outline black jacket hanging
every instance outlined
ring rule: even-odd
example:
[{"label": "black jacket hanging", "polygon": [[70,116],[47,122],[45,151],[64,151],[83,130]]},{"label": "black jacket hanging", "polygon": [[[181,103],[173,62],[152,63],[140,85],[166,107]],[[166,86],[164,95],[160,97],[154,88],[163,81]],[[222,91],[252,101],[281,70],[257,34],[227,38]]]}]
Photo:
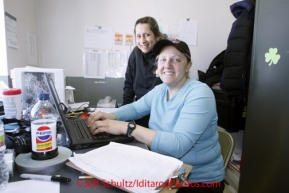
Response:
[{"label": "black jacket hanging", "polygon": [[228,38],[228,43],[225,54],[224,61],[224,67],[222,76],[220,84],[221,89],[229,94],[237,96],[246,97],[248,91],[249,79],[251,60],[251,52],[253,36],[254,20],[254,5],[247,1],[241,1],[234,4],[230,6],[231,11],[237,20],[233,24],[231,31]]}]

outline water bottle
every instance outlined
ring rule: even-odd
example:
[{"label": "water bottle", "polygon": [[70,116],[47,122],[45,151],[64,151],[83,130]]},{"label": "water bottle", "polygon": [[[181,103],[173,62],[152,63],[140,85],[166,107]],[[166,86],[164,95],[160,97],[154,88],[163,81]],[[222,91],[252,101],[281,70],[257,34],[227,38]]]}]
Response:
[{"label": "water bottle", "polygon": [[1,119],[0,121],[0,192],[4,190],[7,186],[9,178],[9,171],[8,167],[5,163],[4,160],[4,156],[6,148],[5,141],[5,134],[4,125]]},{"label": "water bottle", "polygon": [[54,107],[49,101],[49,93],[40,93],[36,96],[38,97],[38,101],[33,107],[30,114],[31,118],[31,139],[32,147],[31,158],[35,160],[45,160],[54,158],[58,155],[57,138],[57,130],[56,125],[58,116]]}]

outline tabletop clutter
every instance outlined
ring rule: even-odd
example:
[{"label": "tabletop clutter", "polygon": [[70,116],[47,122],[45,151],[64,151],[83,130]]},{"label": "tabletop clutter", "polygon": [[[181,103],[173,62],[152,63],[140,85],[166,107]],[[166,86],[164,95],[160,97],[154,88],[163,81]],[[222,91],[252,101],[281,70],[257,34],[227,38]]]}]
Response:
[{"label": "tabletop clutter", "polygon": [[[193,168],[187,164],[185,169],[182,162],[174,158],[159,154],[137,147],[111,142],[107,145],[88,152],[84,154],[79,154],[72,156],[72,152],[68,147],[58,146],[57,124],[58,116],[56,109],[49,101],[49,93],[37,93],[38,101],[26,113],[26,119],[23,118],[22,104],[22,94],[21,89],[15,88],[3,89],[3,102],[5,115],[0,120],[0,164],[1,179],[0,181],[1,189],[5,189],[9,184],[9,173],[12,178],[14,165],[21,178],[26,179],[61,182],[67,183],[72,180],[68,177],[56,175],[59,171],[68,166],[80,171],[99,180],[106,180],[108,184],[110,179],[116,182],[123,180],[131,181],[137,179],[141,184],[155,181],[160,183],[153,186],[143,187],[126,187],[124,183],[122,186],[110,184],[126,191],[151,192],[160,192],[164,187],[169,188],[165,185],[171,177],[172,180],[175,177],[184,179]],[[88,157],[96,161],[92,163],[102,163],[103,167],[96,165],[91,165],[85,162]],[[182,167],[182,174],[172,175],[176,172],[179,172]],[[115,159],[119,160],[118,164],[111,164]],[[102,152],[102,156],[94,156],[98,152]],[[132,166],[139,164],[132,170],[128,165]],[[120,152],[128,154],[126,156],[119,154]],[[4,161],[4,155],[10,159]],[[13,151],[8,152],[6,149],[6,144],[8,149]],[[150,158],[151,161],[143,161]],[[133,163],[127,165],[128,161]],[[143,172],[147,170],[152,170],[149,172]],[[94,168],[99,168],[99,172]],[[116,169],[113,173],[111,169]],[[134,152],[132,156],[131,152]],[[121,176],[123,174],[127,175]]]},{"label": "tabletop clutter", "polygon": [[[69,183],[69,178],[58,176],[53,176],[52,174],[57,172],[65,167],[65,163],[72,154],[71,150],[65,147],[58,147],[57,142],[57,122],[58,116],[54,107],[49,101],[49,93],[37,93],[38,101],[30,110],[28,121],[23,119],[22,93],[20,88],[4,88],[2,92],[2,98],[4,109],[4,115],[1,116],[0,129],[0,159],[1,165],[0,170],[1,174],[0,177],[1,189],[5,189],[8,185],[9,177],[13,177],[13,169],[15,164],[17,170],[23,177],[27,178],[27,174],[32,179],[43,179],[36,175],[48,175],[51,174],[51,181],[59,181],[64,182],[64,178]],[[48,179],[44,176],[43,180]]]}]

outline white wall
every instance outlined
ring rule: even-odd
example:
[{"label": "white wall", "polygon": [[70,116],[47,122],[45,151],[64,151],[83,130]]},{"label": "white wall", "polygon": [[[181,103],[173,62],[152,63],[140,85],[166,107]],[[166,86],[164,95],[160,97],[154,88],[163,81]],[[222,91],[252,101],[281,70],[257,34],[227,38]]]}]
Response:
[{"label": "white wall", "polygon": [[[4,14],[1,14],[0,17],[0,43],[1,41],[0,48],[0,59],[1,57],[0,64],[0,76],[7,76],[8,74],[7,59],[6,42],[5,24],[5,18]],[[4,7],[3,0],[1,0],[0,3],[0,12],[3,13],[4,13]]]},{"label": "white wall", "polygon": [[[4,0],[4,10],[16,18],[17,30],[17,37],[19,48],[17,49],[15,48],[7,47],[7,53],[8,71],[9,71],[14,68],[19,67],[24,67],[28,65],[27,62],[26,38],[26,36],[27,32],[37,37],[38,36],[37,23],[37,0]],[[38,66],[38,59],[35,60],[37,61],[34,66]]]},{"label": "white wall", "polygon": [[[135,21],[141,17],[148,16],[154,17],[158,22],[161,28],[165,30],[167,26],[177,26],[180,19],[198,20],[198,46],[190,46],[194,65],[191,70],[191,76],[198,79],[197,70],[205,71],[214,57],[226,48],[226,43],[232,24],[235,20],[229,8],[237,0],[123,0],[121,1],[111,0],[42,0],[38,2],[38,10],[39,50],[39,62],[41,67],[58,68],[62,68],[66,70],[66,76],[82,77],[82,55],[84,50],[84,30],[86,26],[100,26],[113,28],[113,31],[125,34],[133,32]],[[124,46],[115,46],[111,49],[125,50],[129,51],[134,47]]]}]

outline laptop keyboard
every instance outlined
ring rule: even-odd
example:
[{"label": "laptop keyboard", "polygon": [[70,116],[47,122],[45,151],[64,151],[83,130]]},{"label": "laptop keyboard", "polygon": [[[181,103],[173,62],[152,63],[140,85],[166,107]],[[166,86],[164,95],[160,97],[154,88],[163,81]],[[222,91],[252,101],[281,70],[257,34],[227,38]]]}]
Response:
[{"label": "laptop keyboard", "polygon": [[107,133],[99,133],[95,135],[92,135],[89,130],[87,126],[85,121],[75,121],[71,122],[74,126],[75,127],[78,134],[78,137],[77,135],[78,140],[83,139],[94,139],[92,138],[97,139],[105,139],[110,138],[110,135]]}]

